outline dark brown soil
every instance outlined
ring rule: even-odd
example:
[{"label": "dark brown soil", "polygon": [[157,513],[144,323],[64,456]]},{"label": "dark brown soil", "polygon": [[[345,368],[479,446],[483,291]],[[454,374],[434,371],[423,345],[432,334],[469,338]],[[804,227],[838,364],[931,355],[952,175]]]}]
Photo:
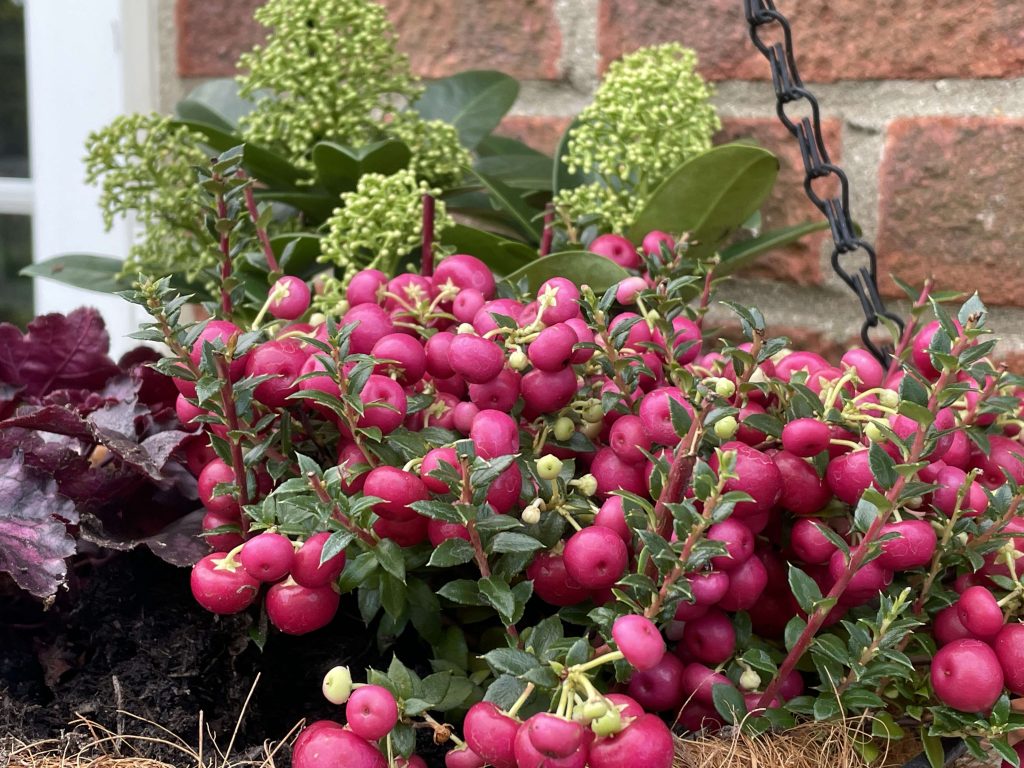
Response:
[{"label": "dark brown soil", "polygon": [[[236,754],[256,756],[266,740],[280,740],[300,719],[341,718],[340,708],[329,705],[319,693],[323,673],[335,664],[349,664],[357,671],[369,666],[384,667],[372,633],[363,625],[352,601],[345,601],[332,626],[304,637],[288,637],[272,631],[262,652],[247,637],[254,620],[249,616],[217,617],[196,606],[189,591],[187,571],[165,564],[147,552],[140,551],[77,569],[72,589],[49,611],[0,587],[0,736],[14,736],[27,741],[61,736],[77,713],[114,730],[120,708],[162,725],[193,744],[197,741],[200,710],[223,748],[229,739],[258,672],[262,674],[236,740]],[[129,720],[125,732],[156,736],[143,725]],[[151,757],[172,761],[175,755],[156,748]],[[442,764],[435,753],[433,763]]]}]

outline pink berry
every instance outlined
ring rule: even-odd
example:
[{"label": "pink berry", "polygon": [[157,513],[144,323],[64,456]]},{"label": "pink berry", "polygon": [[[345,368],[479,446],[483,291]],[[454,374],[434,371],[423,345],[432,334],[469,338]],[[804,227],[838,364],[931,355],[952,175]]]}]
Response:
[{"label": "pink berry", "polygon": [[675,400],[692,419],[693,409],[681,391],[675,387],[662,387],[653,390],[645,395],[640,402],[638,413],[646,433],[653,442],[661,445],[672,446],[677,445],[680,439],[676,432],[672,422],[670,400]]},{"label": "pink berry", "polygon": [[650,452],[652,443],[644,427],[643,421],[640,417],[632,415],[624,415],[615,421],[611,429],[607,443],[621,460],[631,464],[637,464],[646,461],[645,452]]},{"label": "pink berry", "polygon": [[544,756],[551,758],[567,758],[578,750],[583,742],[584,734],[583,724],[547,713],[538,713],[525,722],[520,730],[525,729],[527,737],[534,748]]},{"label": "pink berry", "polygon": [[612,587],[624,574],[628,561],[628,552],[622,539],[611,530],[598,526],[592,526],[578,531],[567,541],[564,552],[566,571],[576,582],[587,589],[598,590]]},{"label": "pink berry", "polygon": [[271,295],[280,294],[270,301],[269,311],[276,319],[294,320],[303,315],[308,309],[310,305],[311,293],[309,287],[304,281],[297,277],[286,275],[279,278],[271,288]]},{"label": "pink berry", "polygon": [[504,367],[493,380],[480,384],[470,384],[468,388],[470,400],[479,409],[488,409],[506,412],[511,412],[520,396],[522,379],[521,373]]},{"label": "pink berry", "polygon": [[707,531],[706,538],[711,541],[717,541],[723,543],[727,551],[726,555],[711,558],[711,565],[716,569],[727,572],[737,568],[753,555],[755,542],[753,533],[748,527],[738,520],[728,519],[713,525]]},{"label": "pink berry", "polygon": [[364,404],[364,411],[357,421],[358,427],[378,427],[384,435],[400,427],[406,416],[408,401],[402,386],[390,378],[372,373],[367,379],[360,394]]},{"label": "pink berry", "polygon": [[200,560],[192,569],[190,580],[191,590],[197,602],[208,611],[219,614],[232,614],[241,612],[253,604],[258,594],[260,583],[238,564],[228,560],[227,553],[219,552],[208,555]]},{"label": "pink berry", "polygon": [[768,576],[766,568],[760,557],[755,556],[748,559],[728,574],[730,586],[717,605],[727,611],[749,610],[757,604],[768,584]]},{"label": "pink berry", "polygon": [[471,706],[465,717],[463,728],[466,741],[474,752],[496,768],[516,768],[514,753],[514,745],[519,726],[517,721],[501,712],[492,702],[480,702]]},{"label": "pink berry", "polygon": [[577,582],[568,573],[563,555],[542,550],[526,569],[526,577],[533,581],[535,594],[542,600],[551,605],[562,607],[579,604],[590,597],[589,591]]},{"label": "pink berry", "polygon": [[396,331],[391,316],[380,307],[375,304],[365,303],[351,307],[342,318],[342,325],[356,324],[349,338],[349,351],[354,354],[370,354],[375,343],[383,337]]},{"label": "pink berry", "polygon": [[310,536],[299,548],[295,553],[290,576],[299,584],[309,588],[318,588],[328,585],[339,577],[345,566],[346,558],[344,550],[322,562],[323,549],[331,534],[325,531]]},{"label": "pink berry", "polygon": [[645,254],[649,256],[661,256],[663,246],[671,252],[675,249],[676,244],[674,238],[668,233],[658,230],[652,230],[645,235],[642,241],[642,249]]},{"label": "pink berry", "polygon": [[569,365],[574,345],[579,341],[576,334],[570,326],[563,323],[559,323],[542,330],[537,337],[529,346],[527,352],[530,362],[534,367],[544,371],[559,371]]},{"label": "pink berry", "polygon": [[471,430],[473,421],[481,409],[475,404],[471,402],[458,402],[453,410],[453,425],[456,430],[464,435],[469,435]]},{"label": "pink berry", "polygon": [[273,585],[267,592],[265,604],[268,618],[271,624],[286,634],[295,635],[306,634],[328,625],[335,616],[340,602],[340,596],[329,586],[314,588],[305,587],[290,580],[286,580]]},{"label": "pink berry", "polygon": [[933,632],[936,642],[940,647],[949,644],[955,640],[971,638],[972,634],[963,626],[958,615],[957,607],[953,605],[946,608],[937,613],[933,621]]},{"label": "pink berry", "polygon": [[570,366],[557,371],[532,370],[524,376],[521,382],[522,397],[528,411],[538,414],[553,413],[568,405],[573,399],[578,389],[576,373]]},{"label": "pink berry", "polygon": [[183,428],[192,431],[199,428],[199,423],[192,424],[192,420],[208,412],[194,404],[184,395],[179,393],[175,402],[175,410],[177,417]]},{"label": "pink berry", "polygon": [[239,508],[235,497],[229,493],[225,494],[214,495],[218,485],[227,484],[232,484],[236,483],[234,470],[220,458],[215,458],[202,469],[197,480],[199,498],[208,511],[223,513],[237,513]]},{"label": "pink berry", "polygon": [[796,520],[790,533],[790,543],[795,554],[805,563],[819,565],[827,563],[837,548],[818,528],[825,526],[825,522],[806,518]]},{"label": "pink berry", "polygon": [[[863,565],[858,569],[849,582],[846,592],[841,599],[845,604],[853,604],[866,601],[873,598],[892,581],[893,571],[887,568],[877,558]],[[836,550],[831,556],[828,568],[830,576],[833,582],[838,581],[847,570],[847,555],[841,550]]]},{"label": "pink berry", "polygon": [[612,635],[616,644],[625,657],[626,661],[638,670],[650,669],[657,665],[665,654],[665,642],[657,628],[649,619],[639,615],[629,614],[616,619],[612,628]]},{"label": "pink berry", "polygon": [[[228,344],[231,338],[238,336],[243,332],[238,326],[231,322],[219,320],[210,320],[197,337],[190,351],[190,358],[196,366],[200,365],[205,344],[218,341]],[[246,363],[245,355],[232,359],[229,365],[229,377],[232,381],[236,381],[244,375]],[[194,386],[190,397],[195,397]]]},{"label": "pink berry", "polygon": [[814,466],[809,462],[785,451],[779,451],[771,457],[779,470],[782,481],[782,491],[779,498],[779,505],[797,515],[812,515],[824,508],[833,496],[824,479],[819,476]]},{"label": "pink berry", "polygon": [[1012,623],[1004,626],[999,632],[992,643],[992,647],[999,661],[1004,674],[1006,688],[1016,696],[1024,696],[1024,624]]},{"label": "pink berry", "polygon": [[246,376],[268,375],[273,377],[258,384],[253,391],[253,397],[258,401],[272,408],[283,408],[290,403],[289,397],[300,389],[296,380],[301,374],[304,366],[309,358],[309,353],[302,343],[295,339],[288,338],[265,342],[247,353]]},{"label": "pink berry", "polygon": [[439,494],[448,493],[450,489],[443,481],[430,475],[438,469],[442,463],[446,464],[454,470],[457,475],[459,471],[459,461],[455,449],[450,447],[441,447],[430,450],[424,456],[419,471],[422,481],[431,492]]},{"label": "pink berry", "polygon": [[597,481],[597,488],[598,496],[603,498],[615,491],[622,490],[641,495],[645,494],[647,490],[647,484],[644,478],[643,469],[644,465],[627,463],[620,458],[612,448],[602,448],[596,453],[591,464],[591,472]]},{"label": "pink berry", "polygon": [[355,306],[361,304],[378,304],[382,292],[388,281],[388,277],[384,272],[374,269],[365,269],[358,272],[352,277],[346,290],[346,298],[350,306]]},{"label": "pink berry", "polygon": [[456,254],[445,258],[435,267],[433,278],[434,284],[439,287],[449,280],[457,287],[461,289],[473,289],[478,291],[487,299],[491,298],[495,291],[495,279],[489,267],[479,259],[474,256],[463,254]]},{"label": "pink berry", "polygon": [[440,520],[431,519],[427,521],[427,532],[430,543],[435,547],[439,546],[442,542],[449,539],[460,538],[466,541],[470,541],[470,535],[466,527],[462,524],[445,522]]},{"label": "pink berry", "polygon": [[472,334],[460,334],[452,340],[448,350],[448,361],[453,371],[462,376],[470,383],[484,383],[493,380],[503,368],[505,360],[501,348],[491,340]]},{"label": "pink berry", "polygon": [[828,484],[835,496],[848,505],[856,506],[865,490],[874,484],[874,478],[868,462],[869,454],[868,450],[859,450],[836,457],[830,462],[826,472],[826,477]]},{"label": "pink berry", "polygon": [[[768,455],[741,442],[729,442],[722,445],[723,450],[736,452],[735,470],[737,477],[726,482],[725,487],[726,491],[741,491],[750,495],[753,500],[737,503],[733,514],[741,521],[770,512],[781,496],[783,485],[782,476],[777,466]],[[717,455],[710,462],[713,469],[718,470]]]},{"label": "pink berry", "polygon": [[275,582],[285,577],[291,570],[295,553],[291,540],[280,534],[272,532],[264,532],[247,541],[239,552],[239,559],[248,573],[261,582]]},{"label": "pink berry", "polygon": [[445,754],[445,764],[446,768],[484,768],[486,761],[477,755],[474,751],[467,746],[457,748],[450,751]]},{"label": "pink berry", "polygon": [[426,371],[434,378],[448,378],[456,374],[449,360],[449,350],[455,335],[446,331],[442,331],[435,334],[428,339],[424,346]]},{"label": "pink berry", "polygon": [[541,316],[541,320],[548,325],[567,321],[578,318],[580,312],[578,302],[580,298],[580,291],[573,282],[563,277],[553,277],[542,283],[537,293],[538,297],[542,295],[549,289],[555,292],[555,300],[552,306],[546,308]]},{"label": "pink berry", "polygon": [[594,239],[588,247],[588,251],[607,257],[619,265],[628,269],[637,269],[640,265],[640,259],[636,247],[627,238],[613,234],[605,234]]},{"label": "pink berry", "polygon": [[830,440],[830,431],[828,425],[815,419],[809,418],[800,418],[786,424],[782,431],[782,443],[785,450],[794,455],[803,458],[807,458],[815,456],[828,448]]},{"label": "pink berry", "polygon": [[473,420],[470,436],[474,443],[478,457],[489,459],[517,453],[519,449],[519,435],[517,422],[506,413],[494,410],[481,410],[476,415]]},{"label": "pink berry", "polygon": [[386,768],[387,760],[377,748],[355,734],[335,723],[328,721],[318,721],[305,728],[296,741],[292,750],[292,765],[296,768],[366,768]]},{"label": "pink berry", "polygon": [[962,624],[974,637],[984,640],[989,640],[995,637],[1003,627],[1003,617],[1002,610],[992,593],[984,586],[971,586],[962,593],[957,602],[957,613]]},{"label": "pink berry", "polygon": [[719,602],[728,591],[730,579],[726,573],[718,571],[692,573],[688,577],[695,604],[703,606],[710,606]]},{"label": "pink berry", "polygon": [[621,496],[610,495],[603,503],[594,518],[594,525],[605,527],[617,533],[628,545],[632,539],[632,532],[626,520]]},{"label": "pink berry", "polygon": [[863,390],[881,387],[885,372],[881,364],[869,351],[859,348],[848,350],[842,357],[841,361],[844,365],[852,367],[856,370],[857,375],[861,382],[859,386]]},{"label": "pink berry", "polygon": [[394,373],[401,384],[406,385],[414,384],[421,381],[426,371],[426,356],[422,344],[412,336],[402,333],[395,333],[384,336],[375,343],[371,351],[371,355],[382,362],[378,364],[376,371],[385,375]]},{"label": "pink berry", "polygon": [[345,711],[348,726],[356,735],[369,741],[375,741],[382,738],[390,732],[398,721],[398,707],[393,695],[385,688],[375,685],[367,685],[354,688],[346,704]]},{"label": "pink berry", "polygon": [[619,282],[616,288],[616,299],[620,304],[627,305],[631,305],[636,303],[638,295],[649,287],[644,278],[636,276],[626,278]]},{"label": "pink berry", "polygon": [[[244,543],[240,533],[239,519],[237,515],[212,512],[208,512],[203,516],[202,526],[204,533],[204,539],[211,549],[217,552],[228,552]],[[209,535],[205,535],[206,532],[231,525],[235,531]]]},{"label": "pink berry", "polygon": [[673,764],[675,752],[675,744],[673,736],[663,721],[654,715],[646,714],[629,723],[620,733],[609,737],[597,739],[591,747],[588,762],[589,768],[628,768],[628,766],[642,766],[646,768],[670,768]]},{"label": "pink berry", "polygon": [[683,634],[683,643],[696,660],[711,665],[721,664],[732,656],[736,647],[736,635],[731,621],[725,613],[716,609],[712,609],[705,615],[687,622]]},{"label": "pink berry", "polygon": [[652,712],[675,711],[683,701],[682,677],[686,666],[672,653],[665,653],[660,661],[654,667],[632,673],[626,692],[646,710]]},{"label": "pink berry", "polygon": [[1004,678],[997,655],[986,643],[975,639],[962,639],[951,642],[938,650],[931,663],[931,681],[936,697],[946,705],[964,712],[986,712],[995,704],[1003,690]]},{"label": "pink berry", "polygon": [[471,288],[461,290],[452,303],[452,313],[458,322],[463,323],[471,323],[473,319],[486,302],[486,299],[480,291]]},{"label": "pink berry", "polygon": [[415,474],[398,468],[384,465],[374,468],[367,474],[363,494],[383,499],[374,506],[374,512],[383,519],[395,522],[408,522],[418,515],[410,506],[416,502],[429,500],[430,493],[425,483]]},{"label": "pink berry", "polygon": [[882,553],[878,559],[883,566],[898,571],[925,566],[931,562],[937,545],[937,535],[929,522],[921,520],[909,519],[884,525],[881,530],[881,535],[898,534],[897,538],[890,539],[882,543]]},{"label": "pink berry", "polygon": [[594,343],[595,337],[593,331],[585,321],[579,317],[574,317],[564,322],[573,329],[578,339],[578,343],[573,352],[570,361],[573,365],[585,363],[593,357],[595,350],[582,345]]}]

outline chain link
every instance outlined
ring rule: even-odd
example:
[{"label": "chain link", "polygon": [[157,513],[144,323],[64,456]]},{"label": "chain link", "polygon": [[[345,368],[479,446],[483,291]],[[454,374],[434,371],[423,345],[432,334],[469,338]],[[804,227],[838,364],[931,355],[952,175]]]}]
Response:
[{"label": "chain link", "polygon": [[[783,125],[798,141],[805,173],[804,189],[808,197],[828,220],[834,245],[831,261],[834,271],[858,297],[866,316],[860,334],[864,345],[883,364],[888,362],[892,348],[876,345],[870,337],[870,331],[879,325],[881,318],[889,319],[902,331],[904,326],[901,318],[886,308],[879,294],[877,279],[877,256],[874,248],[857,234],[850,212],[849,181],[843,170],[831,161],[822,133],[819,102],[803,84],[794,55],[791,25],[785,16],[775,8],[774,0],[743,0],[752,42],[769,62],[777,103],[777,114]],[[815,189],[815,181],[833,177],[839,185],[839,195],[829,198],[822,197]],[[859,250],[867,256],[867,266],[849,270],[844,266],[844,257]],[[795,120],[787,114],[786,106],[803,100],[810,109],[810,116]],[[763,39],[762,34],[771,25],[778,26],[783,42],[770,44]]]}]

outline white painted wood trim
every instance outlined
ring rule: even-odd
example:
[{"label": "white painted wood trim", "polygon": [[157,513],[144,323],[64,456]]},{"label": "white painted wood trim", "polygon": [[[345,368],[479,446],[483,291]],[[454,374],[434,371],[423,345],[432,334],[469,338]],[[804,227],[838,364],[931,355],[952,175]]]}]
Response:
[{"label": "white painted wood trim", "polygon": [[8,214],[13,215],[30,215],[33,210],[34,191],[32,181],[28,179],[5,177],[0,177],[0,215]]}]

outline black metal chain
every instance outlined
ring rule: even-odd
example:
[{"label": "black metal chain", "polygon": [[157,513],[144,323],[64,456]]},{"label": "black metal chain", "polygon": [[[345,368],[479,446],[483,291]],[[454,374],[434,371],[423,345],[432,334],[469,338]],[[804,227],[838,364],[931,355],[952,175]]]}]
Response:
[{"label": "black metal chain", "polygon": [[[866,316],[860,334],[864,345],[883,364],[887,363],[892,350],[887,346],[879,347],[870,338],[871,329],[877,327],[883,317],[895,323],[901,334],[904,326],[901,317],[886,309],[879,293],[877,279],[877,256],[873,247],[857,235],[850,212],[849,181],[844,171],[831,161],[821,130],[820,106],[816,98],[803,84],[794,57],[791,26],[785,16],[775,8],[774,0],[742,0],[753,43],[769,62],[777,101],[777,115],[786,128],[798,141],[805,170],[804,190],[811,201],[824,215],[830,225],[834,248],[831,259],[833,269],[858,297]],[[814,181],[835,176],[841,189],[837,197],[825,199],[814,190]],[[868,266],[850,271],[843,266],[843,256],[862,250],[868,258]],[[795,121],[786,114],[786,104],[806,100],[812,115]],[[783,36],[783,42],[768,45],[761,37],[762,28],[777,24]]]}]

